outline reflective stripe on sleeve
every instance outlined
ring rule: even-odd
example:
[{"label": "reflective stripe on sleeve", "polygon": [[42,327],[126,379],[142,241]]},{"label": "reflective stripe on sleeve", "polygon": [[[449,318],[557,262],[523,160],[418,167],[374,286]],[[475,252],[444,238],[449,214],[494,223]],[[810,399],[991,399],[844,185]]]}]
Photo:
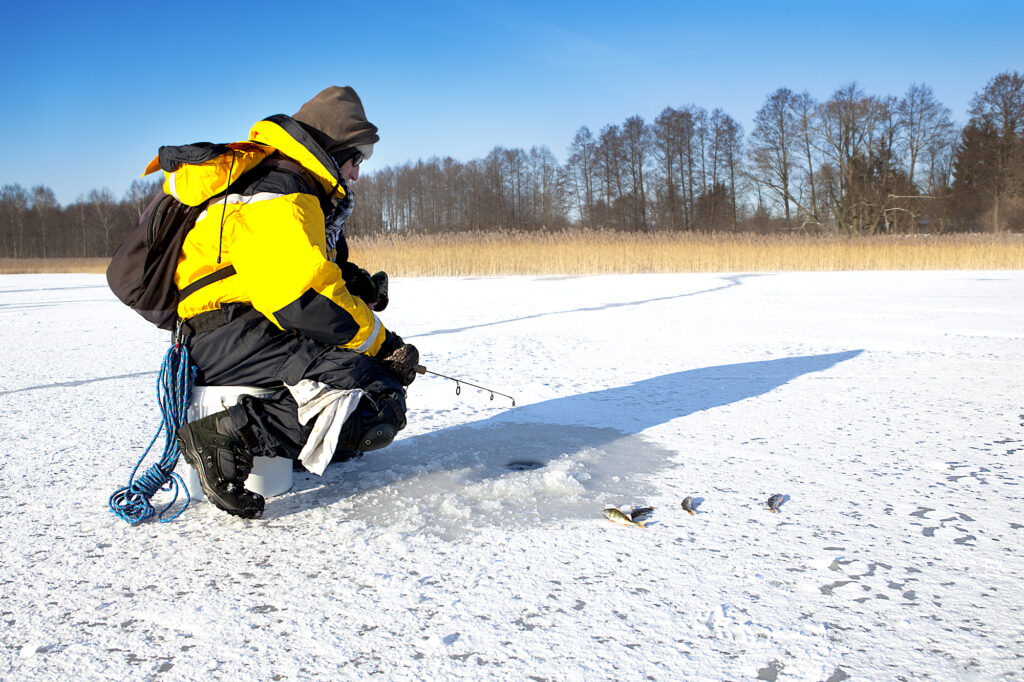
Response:
[{"label": "reflective stripe on sleeve", "polygon": [[372,313],[374,320],[374,326],[373,330],[365,342],[353,350],[359,353],[363,353],[367,352],[379,334],[382,326],[380,321],[376,314]]},{"label": "reflective stripe on sleeve", "polygon": [[168,182],[168,188],[170,191],[171,196],[180,201],[176,191],[176,171],[168,174],[167,178]]},{"label": "reflective stripe on sleeve", "polygon": [[[288,196],[284,194],[267,192],[261,192],[250,195],[234,194],[230,194],[225,197],[215,199],[211,201],[211,205],[217,205],[224,206],[228,204],[247,204],[276,199],[281,197]],[[203,220],[207,214],[207,209],[199,214],[196,220],[197,223]]]}]

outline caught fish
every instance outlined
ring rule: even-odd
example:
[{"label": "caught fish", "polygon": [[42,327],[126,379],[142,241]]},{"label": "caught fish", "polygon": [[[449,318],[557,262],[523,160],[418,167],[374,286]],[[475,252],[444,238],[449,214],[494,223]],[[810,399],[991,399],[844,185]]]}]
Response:
[{"label": "caught fish", "polygon": [[691,515],[695,515],[697,512],[694,506],[694,502],[692,496],[688,496],[682,500],[681,504],[681,508],[687,512]]},{"label": "caught fish", "polygon": [[646,521],[633,521],[630,516],[621,511],[620,509],[612,507],[604,510],[605,515],[611,522],[619,522],[638,527],[644,528]]},{"label": "caught fish", "polygon": [[774,513],[779,513],[780,509],[779,509],[784,500],[784,496],[781,494],[774,494],[769,497],[766,503],[767,508]]},{"label": "caught fish", "polygon": [[630,514],[631,520],[635,522],[642,520],[651,515],[655,509],[652,505],[645,507],[637,507],[633,508]]}]

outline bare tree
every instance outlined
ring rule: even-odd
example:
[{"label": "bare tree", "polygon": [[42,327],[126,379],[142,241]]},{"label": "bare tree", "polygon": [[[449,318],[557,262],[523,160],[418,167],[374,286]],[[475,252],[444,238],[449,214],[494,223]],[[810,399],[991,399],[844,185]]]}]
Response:
[{"label": "bare tree", "polygon": [[595,158],[597,143],[590,129],[586,126],[582,126],[577,131],[569,148],[568,174],[575,191],[577,209],[581,223],[588,225],[592,224],[593,218],[596,172],[596,163]]},{"label": "bare tree", "polygon": [[510,227],[506,223],[506,168],[503,162],[505,155],[505,149],[496,146],[488,155],[485,160],[487,199],[485,199],[485,215],[490,216],[488,227]]},{"label": "bare tree", "polygon": [[52,247],[51,242],[56,239],[61,239],[62,236],[57,234],[61,217],[61,208],[52,189],[43,185],[39,185],[32,188],[31,193],[31,211],[30,211],[32,231],[36,236],[36,244],[35,252],[39,257],[46,258],[56,255]]},{"label": "bare tree", "polygon": [[161,192],[161,180],[146,181],[141,179],[135,179],[131,184],[125,195],[125,202],[130,208],[136,221],[140,218],[145,209],[155,196]]},{"label": "bare tree", "polygon": [[856,83],[850,83],[837,90],[829,100],[818,106],[818,127],[817,144],[831,170],[827,196],[828,208],[835,226],[849,233],[874,231],[884,224],[885,210],[887,206],[876,201],[874,179],[878,174],[876,165],[877,159],[871,146],[876,140],[882,120],[888,115],[887,106],[874,97],[866,96]]},{"label": "bare tree", "polygon": [[[695,107],[693,111],[694,131],[694,147],[697,154],[697,161],[694,170],[699,170],[699,178],[695,179],[694,184],[699,184],[701,196],[705,196],[709,193],[707,163],[708,139],[709,135],[708,124],[708,115],[705,109]],[[696,203],[696,197],[693,202]]]},{"label": "bare tree", "polygon": [[794,197],[791,186],[794,169],[793,154],[797,124],[794,112],[795,94],[787,88],[780,88],[770,94],[755,116],[749,151],[750,159],[763,185],[775,194],[783,209],[787,227],[792,226],[791,205]]},{"label": "bare tree", "polygon": [[116,245],[114,237],[118,211],[116,201],[108,188],[99,189],[90,190],[86,196],[86,200],[89,204],[91,221],[94,221],[94,226],[99,229],[99,243],[96,247],[105,255],[111,255]]},{"label": "bare tree", "polygon": [[600,132],[598,146],[596,150],[596,159],[600,177],[599,194],[603,200],[603,206],[604,220],[613,227],[621,230],[624,224],[621,197],[623,196],[621,170],[625,165],[625,152],[621,133],[618,125],[606,125]]},{"label": "bare tree", "polygon": [[698,126],[706,117],[706,112],[693,104],[678,112],[676,122],[679,138],[680,172],[685,174],[685,181],[680,184],[684,190],[684,199],[685,213],[687,217],[687,229],[692,230],[696,229],[695,196],[697,183],[696,172],[698,166],[699,146]]},{"label": "bare tree", "polygon": [[977,157],[981,163],[977,173],[977,186],[992,201],[992,229],[997,232],[1002,230],[1000,211],[1004,199],[1021,193],[1024,176],[1024,75],[1016,71],[997,74],[971,101],[971,119],[967,125],[988,132],[978,137],[989,142]]},{"label": "bare tree", "polygon": [[30,204],[29,195],[21,185],[15,183],[0,187],[0,248],[0,252],[10,257],[22,257],[26,256],[25,232],[26,214]]},{"label": "bare tree", "polygon": [[743,175],[742,161],[743,157],[743,150],[742,146],[743,134],[742,127],[731,116],[724,114],[719,124],[718,133],[720,137],[724,170],[728,177],[730,206],[730,228],[734,233],[737,229],[737,182]]},{"label": "bare tree", "polygon": [[678,229],[680,224],[680,193],[685,191],[682,187],[682,170],[678,165],[681,144],[679,120],[680,112],[670,107],[666,107],[655,120],[652,130],[652,143],[659,166],[661,182],[661,188],[658,193],[665,210],[667,227],[673,230]]},{"label": "bare tree", "polygon": [[565,187],[566,182],[564,173],[557,159],[547,146],[531,148],[529,155],[533,186],[535,187],[534,205],[535,227],[549,230],[564,227],[566,214]]},{"label": "bare tree", "polygon": [[935,99],[932,89],[928,85],[913,83],[898,104],[899,123],[901,127],[902,141],[907,157],[906,165],[909,182],[914,185],[918,167],[923,157],[928,159],[927,150],[937,151],[938,146],[951,144],[954,127],[950,110]]},{"label": "bare tree", "polygon": [[804,206],[806,215],[803,220],[820,226],[819,211],[819,203],[815,178],[815,167],[819,165],[814,148],[813,139],[816,127],[816,118],[817,102],[805,91],[793,97],[792,104],[796,126],[796,135],[803,164],[802,171],[805,176],[809,197],[807,202],[799,202]]},{"label": "bare tree", "polygon": [[[730,207],[730,227],[735,229],[735,202],[731,192],[726,190],[724,177],[730,175],[727,159],[729,152],[730,136],[738,127],[734,120],[719,107],[712,111],[708,121],[709,128],[708,155],[710,170],[710,192],[716,194],[717,200],[709,203],[708,226],[712,229],[719,229],[720,217],[719,209],[723,198]],[[734,189],[735,184],[734,177],[730,177],[729,186]]]},{"label": "bare tree", "polygon": [[622,134],[628,167],[629,177],[629,201],[632,215],[631,228],[636,231],[644,231],[648,228],[647,217],[645,171],[650,159],[651,139],[650,131],[643,118],[637,115],[626,119],[622,129]]}]

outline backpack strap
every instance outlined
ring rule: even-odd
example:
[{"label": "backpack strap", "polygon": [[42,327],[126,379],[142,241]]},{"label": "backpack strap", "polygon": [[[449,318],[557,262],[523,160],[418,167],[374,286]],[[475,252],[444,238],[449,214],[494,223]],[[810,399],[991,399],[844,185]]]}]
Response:
[{"label": "backpack strap", "polygon": [[179,291],[179,300],[184,300],[197,291],[202,288],[233,275],[237,272],[232,264],[226,267],[216,271],[197,280]]},{"label": "backpack strap", "polygon": [[305,168],[296,162],[282,157],[278,154],[274,154],[260,163],[256,168],[271,168],[287,172],[295,176],[302,182],[307,193],[319,197],[322,192],[318,191],[318,185],[314,182]]}]

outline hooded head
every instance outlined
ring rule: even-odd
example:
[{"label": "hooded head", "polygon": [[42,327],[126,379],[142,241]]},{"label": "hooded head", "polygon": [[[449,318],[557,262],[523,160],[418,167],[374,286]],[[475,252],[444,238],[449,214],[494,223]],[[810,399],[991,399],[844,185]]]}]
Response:
[{"label": "hooded head", "polygon": [[312,99],[305,103],[291,118],[314,129],[325,137],[325,150],[340,163],[357,151],[365,158],[369,158],[372,154],[374,144],[379,141],[378,128],[367,120],[363,106],[357,93],[349,86],[331,86],[322,91]]}]

